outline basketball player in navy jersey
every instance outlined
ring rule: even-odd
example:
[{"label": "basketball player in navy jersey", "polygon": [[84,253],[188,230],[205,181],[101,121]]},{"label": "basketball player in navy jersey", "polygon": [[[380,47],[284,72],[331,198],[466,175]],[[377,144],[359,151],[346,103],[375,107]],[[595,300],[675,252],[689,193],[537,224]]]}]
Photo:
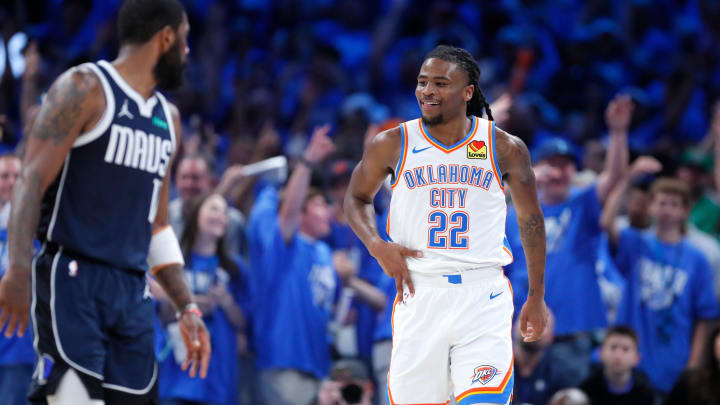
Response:
[{"label": "basketball player in navy jersey", "polygon": [[[415,93],[423,116],[381,133],[368,144],[361,162],[355,168],[345,200],[345,211],[351,226],[388,275],[395,278],[398,294],[393,311],[393,343],[387,394],[389,404],[445,404],[450,394],[449,384],[459,405],[488,403],[505,404],[511,401],[513,375],[511,337],[512,293],[500,267],[513,260],[504,238],[505,204],[503,184],[509,185],[516,210],[529,270],[529,293],[520,315],[522,334],[527,341],[537,340],[542,335],[548,317],[544,299],[545,231],[528,150],[522,140],[494,127],[489,107],[478,86],[479,68],[470,54],[461,48],[438,46],[426,58],[420,70]],[[389,242],[381,238],[376,227],[373,197],[389,175],[392,179],[392,197],[388,222]],[[489,120],[481,119],[485,109]]]},{"label": "basketball player in navy jersey", "polygon": [[[175,235],[169,226],[167,210],[173,152],[180,138],[180,115],[155,88],[172,89],[181,84],[189,27],[184,9],[177,0],[125,0],[118,14],[120,50],[116,61],[83,64],[62,74],[50,88],[28,139],[21,175],[15,187],[9,226],[10,266],[0,285],[0,326],[7,336],[24,333],[31,312],[39,365],[35,372],[31,400],[52,404],[149,404],[157,402],[157,369],[153,348],[153,304],[145,278],[148,268],[176,306],[187,357],[183,368],[205,377],[211,351],[209,337],[183,275],[183,261]],[[42,243],[42,249],[31,263],[32,242],[35,235]]]}]

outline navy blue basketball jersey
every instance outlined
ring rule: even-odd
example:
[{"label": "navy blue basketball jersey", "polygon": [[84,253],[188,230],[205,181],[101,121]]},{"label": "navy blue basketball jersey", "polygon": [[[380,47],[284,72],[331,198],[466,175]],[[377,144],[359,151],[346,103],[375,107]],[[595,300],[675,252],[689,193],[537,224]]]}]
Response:
[{"label": "navy blue basketball jersey", "polygon": [[147,270],[146,260],[162,182],[175,147],[175,135],[169,106],[163,95],[156,91],[147,101],[127,84],[111,64],[101,60],[98,64],[86,63],[81,66],[92,70],[99,78],[105,94],[106,108],[103,115],[94,128],[78,137],[66,158],[62,169],[43,197],[38,235],[39,240],[63,246],[65,250],[121,268],[143,271]]}]

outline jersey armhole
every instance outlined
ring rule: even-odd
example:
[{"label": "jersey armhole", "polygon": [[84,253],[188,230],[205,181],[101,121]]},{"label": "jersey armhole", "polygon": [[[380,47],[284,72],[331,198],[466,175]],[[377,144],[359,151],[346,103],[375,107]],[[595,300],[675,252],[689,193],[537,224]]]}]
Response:
[{"label": "jersey armhole", "polygon": [[79,66],[80,67],[86,67],[93,71],[100,81],[104,92],[106,104],[104,113],[101,118],[94,127],[79,136],[78,137],[73,144],[73,148],[83,146],[99,138],[107,129],[112,121],[115,109],[115,99],[111,88],[105,76],[95,64],[91,63],[86,63]]},{"label": "jersey armhole", "polygon": [[495,121],[489,121],[488,130],[489,131],[488,138],[490,142],[490,158],[492,167],[499,186],[502,191],[504,191],[504,183],[502,179],[501,173],[499,169],[499,166],[496,160],[495,145]]},{"label": "jersey armhole", "polygon": [[394,176],[394,180],[391,184],[391,188],[394,188],[398,183],[406,160],[408,144],[406,122],[399,125],[401,132],[401,155],[395,168]]}]

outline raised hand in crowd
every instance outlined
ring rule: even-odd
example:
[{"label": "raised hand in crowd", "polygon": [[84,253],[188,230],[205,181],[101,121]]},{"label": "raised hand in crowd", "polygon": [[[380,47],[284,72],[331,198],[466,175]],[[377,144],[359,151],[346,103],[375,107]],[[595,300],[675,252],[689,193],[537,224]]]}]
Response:
[{"label": "raised hand in crowd", "polygon": [[504,126],[508,119],[510,115],[510,110],[513,104],[513,99],[509,93],[504,93],[494,101],[490,106],[495,122],[497,126]]},{"label": "raised hand in crowd", "polygon": [[610,133],[626,133],[630,126],[635,105],[630,95],[626,94],[619,94],[609,103],[605,111],[605,122]]}]

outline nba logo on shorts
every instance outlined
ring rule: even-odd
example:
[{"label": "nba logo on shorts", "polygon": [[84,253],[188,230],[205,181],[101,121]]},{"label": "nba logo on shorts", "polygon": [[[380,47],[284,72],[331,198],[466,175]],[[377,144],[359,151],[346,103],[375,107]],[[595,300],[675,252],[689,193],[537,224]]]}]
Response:
[{"label": "nba logo on shorts", "polygon": [[76,277],[77,275],[78,269],[78,265],[76,261],[74,260],[68,264],[68,272],[71,277]]},{"label": "nba logo on shorts", "polygon": [[472,383],[479,382],[484,385],[488,383],[498,372],[496,367],[489,365],[482,365],[475,368],[474,373],[472,380]]},{"label": "nba logo on shorts", "polygon": [[484,141],[475,140],[467,145],[467,159],[487,159],[487,147]]}]

